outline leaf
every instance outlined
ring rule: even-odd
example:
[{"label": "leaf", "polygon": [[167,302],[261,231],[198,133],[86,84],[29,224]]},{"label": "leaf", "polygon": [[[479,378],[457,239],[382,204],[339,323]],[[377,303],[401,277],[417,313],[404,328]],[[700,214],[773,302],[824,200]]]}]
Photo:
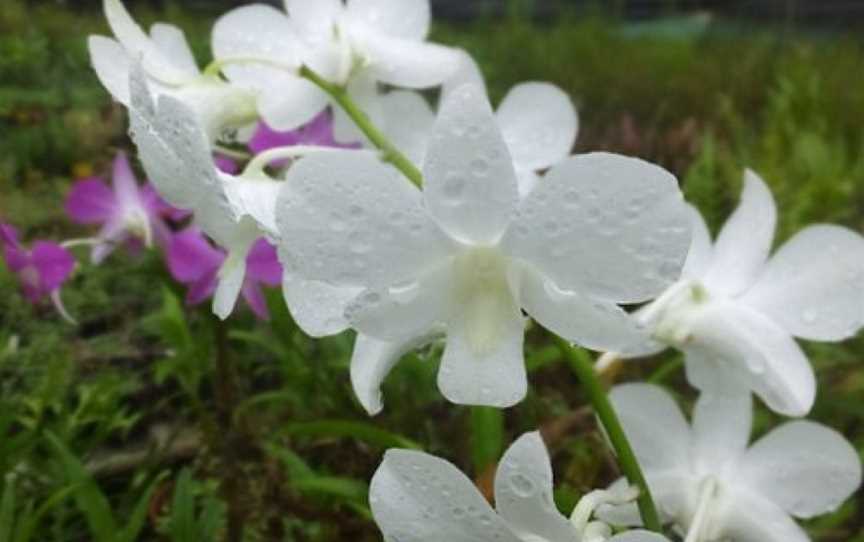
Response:
[{"label": "leaf", "polygon": [[405,448],[418,450],[422,449],[421,445],[405,437],[387,431],[365,422],[335,420],[324,420],[312,422],[297,422],[286,425],[283,429],[284,434],[295,436],[349,437],[384,448]]},{"label": "leaf", "polygon": [[15,510],[15,488],[14,479],[11,478],[6,481],[0,504],[0,541],[4,541],[11,540],[11,535],[13,530],[13,526]]},{"label": "leaf", "polygon": [[470,407],[471,454],[475,472],[480,473],[498,461],[503,449],[504,440],[503,433],[504,418],[501,410],[493,407]]},{"label": "leaf", "polygon": [[138,538],[145,524],[153,494],[161,481],[165,478],[166,474],[162,473],[153,480],[139,498],[127,524],[125,529],[120,533],[116,539],[119,542],[135,542]]},{"label": "leaf", "polygon": [[119,530],[108,501],[84,466],[54,434],[49,432],[45,435],[48,441],[54,449],[63,466],[64,472],[68,482],[74,487],[73,494],[78,509],[84,514],[94,540],[98,542],[114,542],[116,534]]},{"label": "leaf", "polygon": [[191,473],[188,469],[183,469],[175,485],[170,518],[170,532],[172,539],[176,542],[193,541],[196,533],[195,506]]},{"label": "leaf", "polygon": [[42,518],[56,506],[60,504],[74,492],[77,487],[71,486],[62,489],[56,492],[49,498],[43,502],[35,512],[26,516],[20,524],[14,540],[17,542],[30,542],[35,530],[39,525]]}]

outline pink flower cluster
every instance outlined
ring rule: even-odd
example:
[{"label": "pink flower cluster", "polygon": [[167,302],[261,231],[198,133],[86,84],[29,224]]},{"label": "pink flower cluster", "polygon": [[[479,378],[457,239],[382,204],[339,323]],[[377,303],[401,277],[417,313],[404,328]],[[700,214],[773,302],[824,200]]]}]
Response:
[{"label": "pink flower cluster", "polygon": [[[69,249],[84,244],[91,247],[90,259],[93,264],[101,264],[120,246],[138,254],[142,249],[155,247],[163,251],[168,268],[173,278],[187,287],[186,303],[191,306],[200,304],[212,298],[217,284],[218,273],[226,257],[225,251],[217,247],[193,224],[188,224],[190,213],[173,208],[158,196],[150,182],[138,183],[125,152],[119,152],[114,159],[112,176],[110,184],[100,177],[85,178],[74,183],[66,199],[65,209],[72,222],[83,225],[99,225],[99,232],[92,238],[71,240],[61,243],[40,240],[34,241],[29,249],[20,244],[18,231],[11,225],[0,222],[0,244],[7,267],[17,276],[24,296],[30,303],[39,304],[48,298],[65,320],[74,321],[61,302],[60,289],[73,273],[77,263]],[[247,256],[247,274],[241,293],[253,312],[259,319],[268,320],[269,314],[261,287],[276,287],[281,283],[282,271],[275,248],[265,239],[260,238]],[[249,149],[256,154],[272,148],[297,145],[342,146],[333,139],[331,112],[325,111],[304,127],[290,132],[278,132],[263,123],[259,124],[248,144]],[[223,155],[213,158],[219,170],[234,174],[239,169],[237,163]]]}]

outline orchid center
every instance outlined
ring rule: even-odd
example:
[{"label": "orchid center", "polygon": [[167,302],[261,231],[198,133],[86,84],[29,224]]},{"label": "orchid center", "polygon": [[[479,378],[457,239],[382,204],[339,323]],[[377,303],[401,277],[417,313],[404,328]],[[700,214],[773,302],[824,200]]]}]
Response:
[{"label": "orchid center", "polygon": [[518,310],[507,279],[508,259],[495,248],[483,247],[471,249],[457,256],[453,264],[454,303],[458,318],[464,322],[470,347],[477,356],[492,354],[499,346],[514,311]]},{"label": "orchid center", "polygon": [[684,542],[718,542],[715,533],[716,529],[712,520],[716,516],[719,509],[718,497],[720,493],[720,485],[718,480],[713,476],[706,476],[701,482],[699,486],[698,501]]},{"label": "orchid center", "polygon": [[134,237],[143,241],[144,245],[149,249],[152,245],[153,238],[151,224],[148,216],[145,210],[141,208],[136,208],[125,212],[123,220],[123,224],[124,230]]},{"label": "orchid center", "polygon": [[653,324],[653,337],[658,341],[679,347],[685,346],[691,339],[691,323],[695,321],[700,313],[708,306],[712,299],[707,289],[701,283],[694,281],[681,281],[672,287],[665,293],[651,304],[639,318],[642,324]]}]

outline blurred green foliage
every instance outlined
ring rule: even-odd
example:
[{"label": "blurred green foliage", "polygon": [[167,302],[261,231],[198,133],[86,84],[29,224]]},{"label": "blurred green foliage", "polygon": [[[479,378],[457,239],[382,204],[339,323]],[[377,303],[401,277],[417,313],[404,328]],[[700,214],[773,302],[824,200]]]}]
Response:
[{"label": "blurred green foliage", "polygon": [[[64,294],[67,306],[82,322],[78,328],[65,325],[47,308],[25,304],[8,272],[0,268],[0,471],[0,541],[164,540],[183,542],[220,539],[245,524],[245,540],[378,540],[366,501],[367,482],[388,446],[419,447],[455,461],[488,493],[490,468],[505,446],[521,433],[541,427],[551,445],[558,484],[556,500],[568,512],[581,494],[618,476],[574,380],[541,329],[531,329],[526,352],[533,386],[525,403],[502,414],[447,405],[435,388],[438,348],[408,355],[385,384],[385,412],[371,420],[354,401],[347,375],[352,336],[313,341],[296,329],[277,291],[270,294],[271,322],[262,325],[242,311],[225,328],[203,309],[188,310],[158,255],[113,256],[109,264],[93,268],[81,251],[81,267]],[[468,48],[482,66],[495,102],[521,80],[547,80],[562,86],[579,105],[582,124],[578,150],[608,149],[658,161],[678,174],[688,195],[716,229],[735,204],[745,166],[759,171],[772,186],[781,208],[780,240],[809,223],[829,221],[864,230],[864,47],[851,36],[811,37],[688,19],[656,26],[627,26],[600,17],[582,20],[566,17],[542,27],[517,18],[435,28],[437,40]],[[62,219],[62,198],[73,175],[104,171],[116,148],[128,148],[122,111],[112,106],[87,65],[85,35],[107,30],[99,14],[81,15],[56,5],[4,0],[0,23],[0,214],[18,225],[27,237],[70,238],[84,233]],[[864,452],[864,338],[841,345],[806,345],[819,371],[820,393],[813,417],[845,433]],[[814,540],[864,542],[864,499],[860,495],[835,514],[810,523]],[[169,5],[165,13],[136,12],[139,21],[169,20],[185,29],[202,61],[207,58],[207,30],[216,14],[184,12]],[[625,368],[620,380],[652,377],[691,400],[677,357],[671,354]],[[756,432],[763,432],[779,420],[760,409]]]}]

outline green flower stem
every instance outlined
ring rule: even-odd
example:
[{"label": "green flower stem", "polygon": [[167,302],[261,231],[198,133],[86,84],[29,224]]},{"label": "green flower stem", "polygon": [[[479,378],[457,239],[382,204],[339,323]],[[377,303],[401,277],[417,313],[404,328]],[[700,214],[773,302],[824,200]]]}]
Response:
[{"label": "green flower stem", "polygon": [[369,118],[351,98],[344,87],[327,81],[305,65],[300,71],[300,75],[320,88],[333,98],[366,136],[381,153],[383,160],[391,164],[402,172],[416,186],[421,187],[423,183],[422,174],[413,163],[392,144],[373,124]]},{"label": "green flower stem", "polygon": [[594,370],[590,357],[559,337],[555,337],[556,342],[564,354],[571,369],[577,376],[592,405],[595,412],[601,423],[616,454],[619,465],[629,483],[640,488],[637,503],[644,526],[651,531],[662,533],[662,528],[658,513],[645,478],[632,448],[625,434],[624,430],[603,386]]}]

